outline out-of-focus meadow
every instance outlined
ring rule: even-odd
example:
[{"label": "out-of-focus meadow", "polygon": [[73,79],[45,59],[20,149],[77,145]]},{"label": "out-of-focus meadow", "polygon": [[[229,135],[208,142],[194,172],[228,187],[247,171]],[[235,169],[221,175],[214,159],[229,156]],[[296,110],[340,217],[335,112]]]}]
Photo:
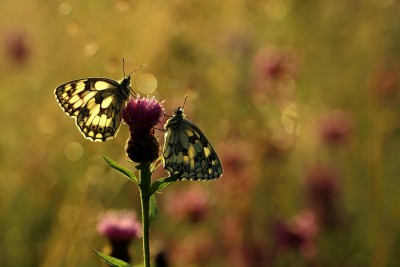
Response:
[{"label": "out-of-focus meadow", "polygon": [[[125,159],[124,148],[129,129],[123,124],[116,139],[102,143],[93,143],[84,139],[71,119],[62,112],[54,97],[54,90],[59,84],[78,78],[103,76],[119,80],[123,76],[122,59],[127,73],[141,64],[149,65],[132,74],[134,91],[146,95],[138,81],[157,80],[157,89],[150,94],[163,102],[168,115],[188,97],[185,107],[186,116],[203,130],[218,152],[224,167],[224,176],[213,182],[182,182],[171,185],[157,196],[159,213],[151,228],[152,254],[163,252],[172,267],[189,266],[400,266],[400,166],[400,6],[394,0],[318,1],[272,0],[268,1],[57,1],[1,1],[0,6],[0,84],[2,128],[0,132],[1,165],[0,172],[0,265],[14,267],[101,266],[101,262],[90,250],[107,247],[107,240],[95,231],[99,216],[109,209],[134,209],[139,213],[139,197],[135,186],[107,166],[100,155],[106,155],[132,170],[134,166]],[[134,263],[141,262],[141,242],[134,240],[131,249]],[[155,179],[166,175],[161,169],[155,175]],[[163,131],[156,133],[162,143]]]}]

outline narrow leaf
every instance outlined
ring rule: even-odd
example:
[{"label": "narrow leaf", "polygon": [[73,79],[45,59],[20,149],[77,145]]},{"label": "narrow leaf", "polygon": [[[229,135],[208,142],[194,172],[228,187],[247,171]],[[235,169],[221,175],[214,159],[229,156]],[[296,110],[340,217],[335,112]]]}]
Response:
[{"label": "narrow leaf", "polygon": [[152,195],[158,191],[159,191],[167,186],[173,182],[177,181],[180,177],[181,177],[182,173],[178,173],[171,175],[171,176],[159,179],[152,183],[150,190],[150,195]]},{"label": "narrow leaf", "polygon": [[132,265],[121,260],[107,255],[103,253],[98,251],[92,250],[95,254],[96,254],[111,266],[114,267],[132,267]]},{"label": "narrow leaf", "polygon": [[163,163],[162,156],[159,156],[159,158],[151,164],[150,171],[153,172],[154,172],[155,168],[156,169]]},{"label": "narrow leaf", "polygon": [[135,175],[127,169],[118,164],[111,159],[105,156],[102,157],[105,159],[105,160],[110,166],[118,171],[129,179],[137,185],[138,185],[138,181]]}]

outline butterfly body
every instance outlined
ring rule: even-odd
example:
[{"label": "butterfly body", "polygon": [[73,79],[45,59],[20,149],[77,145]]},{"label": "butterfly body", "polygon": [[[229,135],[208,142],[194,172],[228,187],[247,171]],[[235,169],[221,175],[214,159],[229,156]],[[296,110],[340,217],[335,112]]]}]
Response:
[{"label": "butterfly body", "polygon": [[79,79],[62,84],[55,89],[55,95],[58,102],[65,113],[76,120],[76,124],[84,137],[92,141],[102,142],[114,138],[119,130],[122,118],[122,111],[130,97],[131,92],[130,81],[130,76],[126,76],[120,82],[107,78],[89,78]]},{"label": "butterfly body", "polygon": [[180,180],[184,179],[193,180],[209,180],[219,178],[223,172],[222,165],[214,149],[201,130],[193,123],[185,118],[182,109],[180,107],[174,111],[174,116],[166,122],[165,127],[166,131],[163,153],[164,163],[164,167],[169,174],[182,173]]}]

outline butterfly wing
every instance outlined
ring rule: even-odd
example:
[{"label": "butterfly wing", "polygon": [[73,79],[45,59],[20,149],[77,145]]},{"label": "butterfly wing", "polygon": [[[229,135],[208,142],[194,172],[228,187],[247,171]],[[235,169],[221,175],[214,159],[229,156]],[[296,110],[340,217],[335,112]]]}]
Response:
[{"label": "butterfly wing", "polygon": [[200,129],[190,121],[182,118],[179,120],[173,118],[170,120],[177,120],[170,123],[165,136],[164,150],[163,154],[164,160],[164,167],[170,175],[177,173],[182,172],[181,179],[196,180],[209,180],[219,178],[223,173],[221,161],[219,159],[217,154],[212,146]]},{"label": "butterfly wing", "polygon": [[88,139],[94,141],[105,141],[112,138],[117,134],[122,118],[121,113],[124,106],[129,97],[130,92],[129,81],[129,77],[126,77],[121,83],[107,78],[93,78],[81,79],[65,83],[56,88],[55,92],[56,98],[64,112],[70,116],[76,118],[76,123],[82,134]]}]

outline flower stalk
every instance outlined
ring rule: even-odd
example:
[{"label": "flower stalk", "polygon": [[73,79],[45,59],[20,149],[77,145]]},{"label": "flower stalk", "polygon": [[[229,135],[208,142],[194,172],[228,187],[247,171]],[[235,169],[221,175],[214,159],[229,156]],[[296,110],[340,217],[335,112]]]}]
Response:
[{"label": "flower stalk", "polygon": [[150,231],[150,207],[151,191],[150,193],[151,180],[150,163],[143,163],[136,167],[139,171],[140,182],[139,187],[141,200],[142,212],[142,227],[143,249],[144,263],[144,267],[150,267],[150,235],[149,237]]}]

